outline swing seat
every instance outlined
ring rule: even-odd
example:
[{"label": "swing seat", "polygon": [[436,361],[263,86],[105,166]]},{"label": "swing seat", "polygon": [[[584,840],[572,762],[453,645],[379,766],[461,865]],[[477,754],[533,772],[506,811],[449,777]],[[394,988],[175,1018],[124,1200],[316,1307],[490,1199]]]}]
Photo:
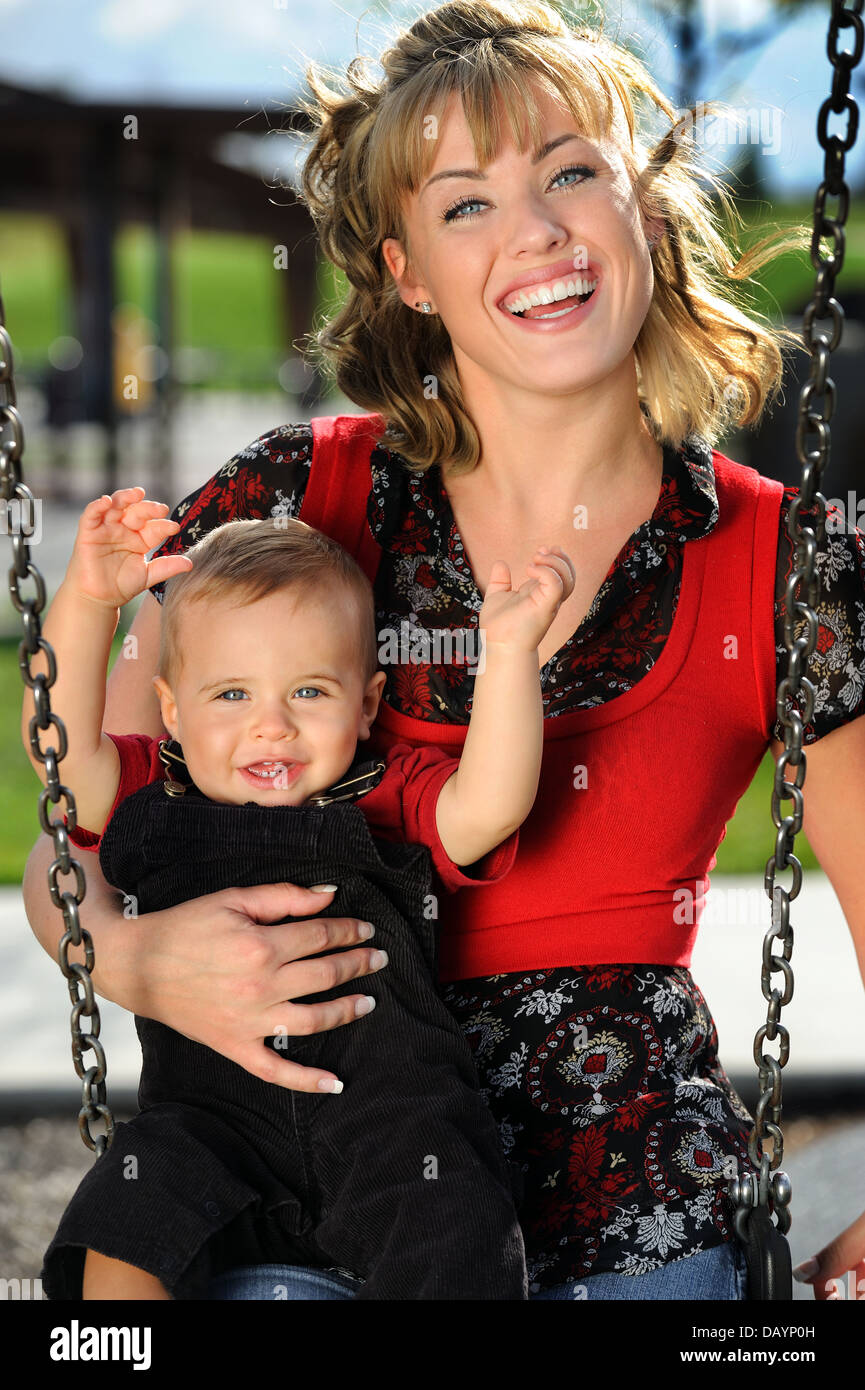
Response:
[{"label": "swing seat", "polygon": [[792,1301],[792,1259],[788,1241],[771,1219],[768,1209],[765,1205],[760,1205],[749,1212],[743,1222],[746,1233],[745,1250],[748,1269],[748,1301]]}]

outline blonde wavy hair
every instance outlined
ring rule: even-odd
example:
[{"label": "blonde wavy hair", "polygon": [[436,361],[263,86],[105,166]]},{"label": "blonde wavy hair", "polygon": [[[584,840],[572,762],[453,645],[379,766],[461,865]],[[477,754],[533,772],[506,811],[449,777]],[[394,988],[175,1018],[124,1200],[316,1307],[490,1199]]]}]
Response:
[{"label": "blonde wavy hair", "polygon": [[[384,80],[369,76],[364,55],[350,61],[341,90],[311,61],[305,75],[315,101],[300,100],[315,132],[297,196],[313,217],[323,255],[345,273],[350,288],[343,304],[310,338],[312,351],[346,397],[386,420],[381,442],[421,470],[444,459],[455,474],[471,471],[481,454],[477,430],[465,407],[449,335],[439,316],[422,316],[404,304],[382,255],[382,241],[396,236],[411,255],[402,207],[405,196],[417,192],[432,167],[436,142],[425,138],[425,119],[442,115],[451,93],[459,94],[480,167],[492,161],[498,149],[497,102],[502,100],[518,151],[524,153],[523,121],[536,148],[541,144],[541,126],[531,81],[569,108],[580,130],[596,140],[608,138],[623,114],[630,141],[621,151],[642,215],[663,217],[666,230],[652,253],[655,284],[650,308],[634,346],[640,404],[654,439],[675,446],[694,433],[713,444],[733,426],[753,426],[778,393],[784,370],[783,348],[799,339],[748,306],[737,286],[779,253],[809,245],[809,228],[776,228],[743,254],[731,255],[709,190],[714,189],[729,221],[743,224],[725,183],[699,164],[698,149],[689,135],[697,108],[683,118],[660,91],[639,59],[603,34],[603,25],[572,25],[549,4],[526,0],[451,0],[418,17],[380,57]],[[646,129],[661,113],[661,137],[652,140]],[[433,375],[438,395],[428,398],[423,385]]]}]

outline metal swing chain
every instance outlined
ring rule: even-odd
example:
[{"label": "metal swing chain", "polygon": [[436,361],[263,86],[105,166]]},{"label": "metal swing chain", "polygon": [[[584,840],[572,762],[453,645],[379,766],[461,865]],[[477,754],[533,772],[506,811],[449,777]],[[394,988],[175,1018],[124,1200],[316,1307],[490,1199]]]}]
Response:
[{"label": "metal swing chain", "polygon": [[[56,680],[56,659],[53,649],[41,634],[40,614],[45,607],[46,591],[43,576],[31,560],[28,542],[35,530],[36,498],[22,478],[21,461],[24,444],[23,422],[16,406],[12,344],[5,326],[4,304],[0,295],[0,498],[5,504],[7,523],[12,542],[13,564],[9,572],[10,596],[20,616],[24,635],[17,652],[23,683],[33,691],[35,713],[29,722],[29,739],[33,756],[46,767],[46,784],[38,799],[39,822],[44,832],[53,837],[55,857],[47,872],[51,901],[61,910],[66,928],[58,947],[58,963],[66,980],[73,1007],[70,1020],[73,1064],[82,1084],[82,1101],[78,1121],[82,1140],[98,1157],[110,1147],[114,1134],[114,1118],[106,1102],[106,1057],[99,1037],[101,1021],[92,981],[95,956],[91,935],[80,924],[79,908],[86,891],[85,875],[79,862],[71,857],[68,831],[61,816],[49,819],[47,806],[64,800],[69,831],[77,828],[76,804],[71,790],[59,781],[59,765],[67,751],[67,733],[62,719],[51,710],[49,690]],[[48,663],[48,674],[32,674],[31,659],[41,649]],[[41,748],[40,732],[55,727],[59,747]],[[86,955],[83,963],[69,961],[69,946],[83,946]],[[36,594],[26,598],[21,592],[21,581],[31,578],[35,584]],[[94,1137],[90,1131],[90,1122],[101,1117],[107,1131]],[[74,874],[75,888],[61,891],[59,876]],[[85,1068],[82,1055],[88,1048],[94,1052],[95,1064]],[[80,1028],[81,1016],[92,1019],[90,1032]]]},{"label": "metal swing chain", "polygon": [[[798,896],[802,882],[802,863],[793,853],[794,840],[803,823],[803,787],[807,761],[802,742],[803,727],[813,716],[815,688],[805,674],[817,643],[821,580],[815,566],[817,546],[825,544],[826,500],[819,488],[830,451],[830,422],[835,404],[835,384],[828,374],[829,358],[842,339],[844,312],[834,295],[835,280],[843,265],[850,192],[844,179],[845,154],[856,141],[859,113],[857,103],[849,94],[851,72],[862,58],[865,35],[862,13],[864,0],[854,0],[851,9],[834,0],[826,50],[834,69],[831,96],[822,103],[817,120],[817,138],[825,153],[824,177],[815,195],[811,258],[816,274],[815,291],[803,317],[803,341],[811,353],[810,376],[800,391],[796,452],[803,469],[800,495],[790,503],[787,532],[796,545],[795,566],[786,585],[784,634],[789,668],[777,691],[777,717],[784,727],[784,752],[777,757],[771,815],[777,830],[775,852],[767,861],[763,886],[772,903],[772,924],[763,941],[762,992],[768,1003],[767,1022],[759,1028],[754,1041],[754,1059],[759,1069],[759,1098],[747,1149],[755,1171],[730,1183],[730,1192],[737,1204],[736,1229],[744,1241],[747,1212],[761,1204],[774,1210],[781,1235],[789,1231],[791,1187],[787,1175],[779,1170],[783,1155],[781,1072],[789,1057],[789,1032],[780,1022],[781,1009],[793,996],[792,965],[793,929],[789,919],[790,901]],[[827,135],[829,112],[849,117],[845,137]],[[840,29],[853,28],[855,41],[850,52],[838,51]],[[814,319],[832,317],[831,338],[814,332]],[[794,873],[790,891],[775,882],[776,873],[790,866]],[[761,1050],[763,1042],[778,1037],[780,1051],[777,1059]],[[807,633],[794,641],[794,622],[797,612],[807,625]],[[826,195],[839,198],[836,217],[825,215]],[[780,798],[792,798],[795,814],[781,818]],[[831,236],[834,250],[824,258],[820,253],[820,239]],[[800,522],[800,511],[816,518],[818,530]],[[788,782],[783,775],[788,764],[796,768],[795,782]],[[771,974],[781,971],[784,992],[772,984]],[[817,434],[816,448],[806,450],[805,435]],[[762,1149],[767,1136],[772,1138],[772,1160]],[[805,700],[801,713],[794,703],[801,693]],[[775,941],[783,948],[780,955],[772,954]],[[814,405],[814,395],[825,399]]]}]

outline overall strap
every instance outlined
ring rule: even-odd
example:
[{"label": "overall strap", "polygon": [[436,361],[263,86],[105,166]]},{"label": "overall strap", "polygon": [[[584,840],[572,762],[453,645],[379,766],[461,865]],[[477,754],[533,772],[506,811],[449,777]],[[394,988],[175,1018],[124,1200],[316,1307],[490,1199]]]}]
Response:
[{"label": "overall strap", "polygon": [[311,468],[300,512],[300,519],[331,537],[353,556],[370,581],[374,582],[382,551],[371,534],[367,520],[367,502],[372,483],[370,464],[371,452],[385,428],[383,416],[374,415],[312,418],[313,446]]}]

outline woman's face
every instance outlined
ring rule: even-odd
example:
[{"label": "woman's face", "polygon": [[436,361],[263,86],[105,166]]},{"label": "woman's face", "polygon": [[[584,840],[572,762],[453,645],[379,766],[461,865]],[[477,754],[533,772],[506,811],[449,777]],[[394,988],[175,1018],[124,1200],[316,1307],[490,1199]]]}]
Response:
[{"label": "woman's face", "polygon": [[[569,110],[543,93],[539,93],[544,145],[558,142],[535,163],[531,149],[518,153],[503,111],[503,141],[498,158],[475,178],[463,172],[474,167],[473,144],[458,95],[453,95],[439,124],[436,155],[429,175],[404,208],[413,263],[408,266],[405,247],[393,237],[383,241],[383,254],[408,306],[428,300],[448,331],[462,385],[507,384],[509,394],[522,390],[562,395],[600,381],[627,360],[648,311],[654,286],[647,238],[663,231],[660,221],[644,224],[620,151],[611,139],[599,144],[580,137]],[[523,320],[504,309],[501,301],[514,302],[522,278],[541,271],[543,285],[551,285],[557,301],[531,307]],[[573,308],[574,297],[559,298],[569,284],[580,293],[597,284],[584,308]]]}]

